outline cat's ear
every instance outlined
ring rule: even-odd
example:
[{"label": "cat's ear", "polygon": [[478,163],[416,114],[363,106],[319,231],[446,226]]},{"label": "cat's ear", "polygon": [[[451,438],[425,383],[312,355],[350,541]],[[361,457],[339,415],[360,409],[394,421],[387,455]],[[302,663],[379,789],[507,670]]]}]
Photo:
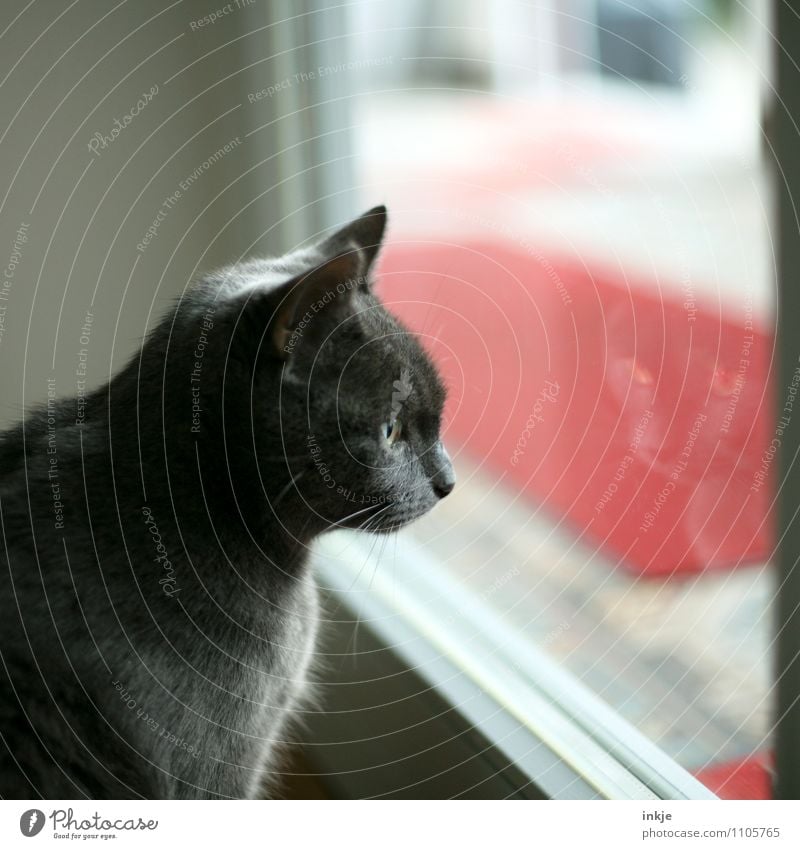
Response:
[{"label": "cat's ear", "polygon": [[323,262],[284,285],[278,292],[279,301],[272,315],[269,329],[274,355],[286,361],[303,336],[318,336],[319,320],[315,320],[322,314],[340,318],[349,313],[353,293],[364,279],[361,270],[362,261],[357,252],[351,249]]},{"label": "cat's ear", "polygon": [[387,222],[387,211],[385,206],[381,205],[373,208],[340,229],[317,245],[317,249],[326,257],[337,256],[347,252],[354,252],[359,265],[358,274],[364,278],[364,283],[368,278],[368,274],[381,246]]},{"label": "cat's ear", "polygon": [[315,251],[321,259],[317,266],[285,284],[278,293],[279,301],[271,319],[270,330],[273,351],[281,359],[288,359],[295,346],[304,336],[315,337],[320,331],[320,322],[313,319],[320,314],[340,319],[350,313],[355,289],[368,286],[370,269],[380,249],[386,224],[387,212],[383,205],[370,210],[315,245]]}]

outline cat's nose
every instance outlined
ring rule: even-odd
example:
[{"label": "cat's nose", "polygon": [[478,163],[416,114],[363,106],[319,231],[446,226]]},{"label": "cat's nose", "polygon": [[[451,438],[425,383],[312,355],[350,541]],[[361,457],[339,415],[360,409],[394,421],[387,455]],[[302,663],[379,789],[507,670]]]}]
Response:
[{"label": "cat's nose", "polygon": [[443,445],[439,442],[438,451],[438,467],[436,472],[431,481],[432,487],[438,498],[443,498],[450,494],[454,488],[456,480],[452,463],[448,454]]},{"label": "cat's nose", "polygon": [[446,497],[454,489],[455,483],[454,477],[445,481],[434,481],[432,486],[437,497],[442,498]]}]

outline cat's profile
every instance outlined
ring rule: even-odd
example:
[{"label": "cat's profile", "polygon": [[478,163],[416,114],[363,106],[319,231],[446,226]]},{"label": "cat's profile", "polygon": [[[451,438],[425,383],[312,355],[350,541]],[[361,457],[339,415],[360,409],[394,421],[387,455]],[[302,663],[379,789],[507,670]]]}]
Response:
[{"label": "cat's profile", "polygon": [[379,206],[317,244],[277,259],[248,261],[209,275],[191,286],[146,340],[138,354],[108,384],[84,397],[50,401],[0,436],[0,511],[2,538],[0,596],[0,796],[7,798],[250,798],[262,795],[288,720],[302,697],[317,630],[316,594],[309,564],[309,545],[321,533],[335,526],[389,532],[421,516],[454,487],[453,470],[438,434],[444,394],[434,367],[417,340],[388,313],[373,292],[370,271],[384,234],[386,212]]}]

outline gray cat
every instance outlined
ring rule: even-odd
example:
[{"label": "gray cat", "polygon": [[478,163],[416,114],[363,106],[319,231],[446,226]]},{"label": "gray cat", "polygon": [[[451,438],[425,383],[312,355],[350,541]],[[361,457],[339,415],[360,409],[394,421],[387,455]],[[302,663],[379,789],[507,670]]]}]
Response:
[{"label": "gray cat", "polygon": [[317,535],[337,526],[386,533],[419,518],[454,487],[453,469],[438,435],[445,391],[421,344],[385,309],[372,290],[369,274],[385,230],[386,210],[378,206],[323,241],[278,259],[245,262],[209,275],[191,287],[146,340],[140,351],[110,383],[84,397],[49,402],[0,437],[0,514],[3,542],[0,587],[0,794],[5,798],[253,798],[265,794],[291,715],[303,698],[317,630],[317,603],[308,549]]}]

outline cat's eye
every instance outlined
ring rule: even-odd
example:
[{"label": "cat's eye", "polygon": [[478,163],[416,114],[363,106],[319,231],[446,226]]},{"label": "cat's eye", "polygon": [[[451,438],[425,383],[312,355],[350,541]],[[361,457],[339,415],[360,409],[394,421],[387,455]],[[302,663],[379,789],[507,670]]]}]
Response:
[{"label": "cat's eye", "polygon": [[383,427],[383,433],[389,445],[394,445],[395,443],[400,437],[402,429],[400,419],[395,419],[385,423]]}]

